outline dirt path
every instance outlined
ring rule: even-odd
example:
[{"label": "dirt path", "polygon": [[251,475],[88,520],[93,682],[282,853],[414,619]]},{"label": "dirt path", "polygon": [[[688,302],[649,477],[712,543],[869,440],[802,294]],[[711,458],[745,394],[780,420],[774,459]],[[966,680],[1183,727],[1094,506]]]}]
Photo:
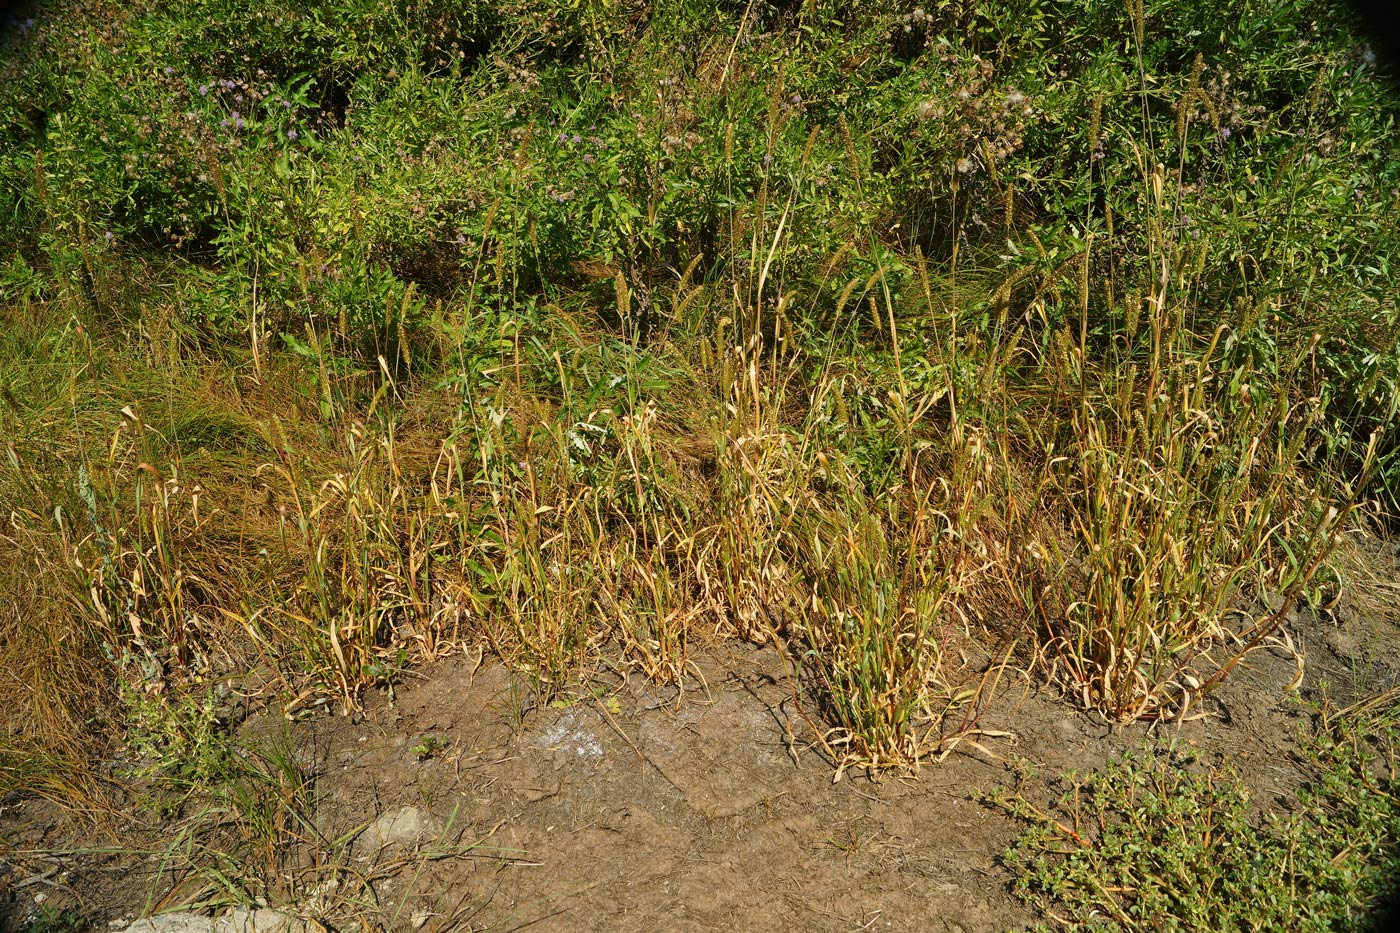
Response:
[{"label": "dirt path", "polygon": [[[469,825],[468,837],[494,829],[486,843],[505,857],[440,862],[414,879],[399,878],[390,897],[410,902],[409,913],[439,912],[464,896],[471,909],[470,926],[493,929],[588,930],[873,929],[1000,930],[1030,919],[1009,898],[994,857],[1014,829],[1006,820],[968,798],[968,787],[998,778],[1001,766],[971,757],[957,758],[913,781],[849,779],[833,785],[831,767],[803,744],[806,731],[772,650],[711,655],[705,667],[710,690],[681,697],[640,682],[622,685],[610,695],[536,711],[515,729],[509,676],[496,664],[474,672],[465,660],[441,665],[419,686],[402,691],[395,709],[379,704],[360,725],[330,719],[314,725],[332,787],[323,816],[339,828],[362,818],[364,800],[377,800],[383,811],[406,805],[429,808],[442,822]],[[441,753],[421,763],[413,748],[430,734],[449,743]]]}]

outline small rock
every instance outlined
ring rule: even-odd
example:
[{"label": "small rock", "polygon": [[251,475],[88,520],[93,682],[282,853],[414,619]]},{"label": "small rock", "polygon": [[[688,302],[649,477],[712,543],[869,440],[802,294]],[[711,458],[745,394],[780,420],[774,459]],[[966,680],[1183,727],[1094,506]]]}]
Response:
[{"label": "small rock", "polygon": [[117,933],[213,933],[213,920],[209,916],[188,911],[178,911],[141,919],[122,929]]},{"label": "small rock", "polygon": [[301,926],[294,918],[280,911],[266,908],[252,909],[245,907],[237,907],[216,919],[213,926],[214,933],[292,933]]},{"label": "small rock", "polygon": [[404,806],[381,815],[358,836],[353,845],[354,854],[361,857],[372,856],[384,849],[393,846],[410,847],[415,846],[441,831],[441,826],[432,815],[412,806]]}]

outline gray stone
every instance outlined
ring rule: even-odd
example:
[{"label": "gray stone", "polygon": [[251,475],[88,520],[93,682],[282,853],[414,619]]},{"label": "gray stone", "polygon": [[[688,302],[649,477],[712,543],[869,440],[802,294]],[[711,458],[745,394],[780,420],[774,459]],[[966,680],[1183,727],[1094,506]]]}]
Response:
[{"label": "gray stone", "polygon": [[441,825],[432,815],[412,806],[404,806],[383,814],[368,826],[356,839],[353,846],[354,855],[368,857],[390,847],[415,847],[441,831]]},{"label": "gray stone", "polygon": [[213,933],[214,921],[209,916],[188,911],[177,911],[140,919],[116,932],[119,933]]},{"label": "gray stone", "polygon": [[237,907],[215,920],[213,927],[214,933],[298,933],[304,926],[301,922],[283,912],[268,908],[251,909],[246,907]]}]

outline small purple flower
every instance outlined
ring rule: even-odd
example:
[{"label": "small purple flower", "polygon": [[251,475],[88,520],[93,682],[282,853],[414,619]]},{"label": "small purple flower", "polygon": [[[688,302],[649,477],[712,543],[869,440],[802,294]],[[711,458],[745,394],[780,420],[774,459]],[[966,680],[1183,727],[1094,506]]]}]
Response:
[{"label": "small purple flower", "polygon": [[281,106],[285,109],[290,109],[292,106],[292,102],[285,99],[281,101]]},{"label": "small purple flower", "polygon": [[595,157],[590,153],[588,153],[583,156],[583,161],[585,164],[592,165],[595,161]]},{"label": "small purple flower", "polygon": [[581,136],[577,134],[572,136],[570,141],[575,144],[581,142]]},{"label": "small purple flower", "polygon": [[467,241],[465,235],[459,232],[455,240],[458,245],[465,245]]},{"label": "small purple flower", "polygon": [[299,136],[297,130],[292,129],[287,132],[287,139],[290,141],[296,141]]},{"label": "small purple flower", "polygon": [[241,93],[234,96],[234,102],[242,103],[244,99],[243,95]]},{"label": "small purple flower", "polygon": [[237,85],[233,80],[227,79],[221,84],[226,90],[230,90],[234,89]]},{"label": "small purple flower", "polygon": [[202,96],[206,96],[209,92],[209,85],[206,84],[199,86],[198,91]]},{"label": "small purple flower", "polygon": [[1224,140],[1230,138],[1231,134],[1231,131],[1229,127],[1222,127],[1219,131],[1219,135],[1220,139]]}]

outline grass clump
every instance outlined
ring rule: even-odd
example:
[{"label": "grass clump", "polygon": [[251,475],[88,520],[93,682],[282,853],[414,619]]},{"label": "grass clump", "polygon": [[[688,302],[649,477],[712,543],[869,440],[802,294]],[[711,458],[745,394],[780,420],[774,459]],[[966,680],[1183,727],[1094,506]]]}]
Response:
[{"label": "grass clump", "polygon": [[[1083,705],[1122,720],[1169,718],[1187,713],[1202,694],[1216,687],[1247,651],[1277,631],[1283,617],[1307,592],[1359,500],[1350,484],[1301,488],[1296,481],[1303,447],[1312,435],[1310,417],[1289,404],[1285,388],[1221,366],[1217,355],[1230,327],[1219,326],[1201,349],[1190,345],[1200,338],[1173,324],[1174,312],[1157,315],[1142,358],[1129,351],[1108,366],[1089,363],[1088,344],[1066,335],[1059,347],[1056,379],[1068,394],[1069,422],[1047,438],[1046,495],[1069,525],[1069,535],[1033,545],[1055,587],[1039,602],[1053,670]],[[1281,594],[1271,612],[1239,613],[1240,591],[1266,586]],[[1360,467],[1371,469],[1376,435]],[[1127,330],[1122,336],[1127,344],[1140,336]],[[1227,622],[1234,615],[1244,615],[1242,625]]]}]

